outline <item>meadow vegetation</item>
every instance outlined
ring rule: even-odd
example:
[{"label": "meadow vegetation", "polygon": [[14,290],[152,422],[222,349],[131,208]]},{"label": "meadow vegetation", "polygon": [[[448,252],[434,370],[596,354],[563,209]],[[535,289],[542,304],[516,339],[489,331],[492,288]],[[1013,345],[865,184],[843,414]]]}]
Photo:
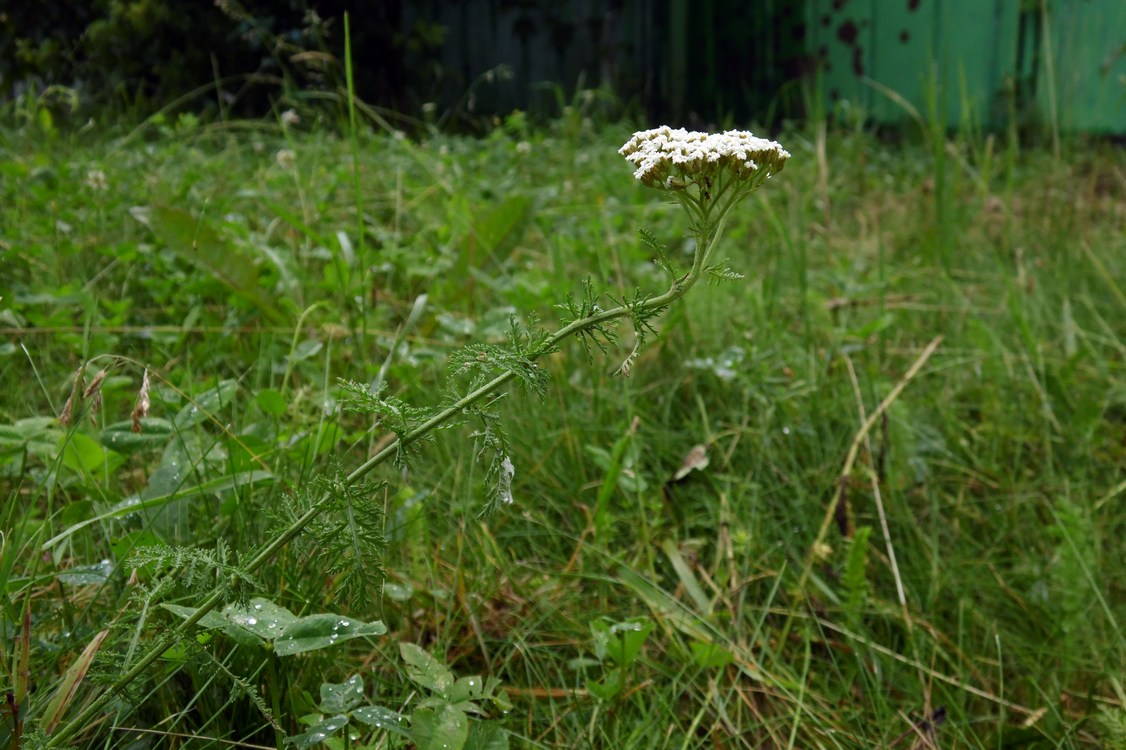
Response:
[{"label": "meadow vegetation", "polygon": [[[635,128],[588,118],[580,99],[557,120],[534,128],[517,112],[474,140],[424,129],[408,137],[368,117],[351,133],[309,111],[268,124],[156,118],[133,130],[61,130],[39,117],[0,127],[0,622],[5,700],[0,733],[14,747],[42,745],[157,645],[161,656],[58,744],[101,748],[291,746],[617,748],[1126,747],[1126,246],[1126,153],[1110,143],[1072,138],[1057,153],[1011,133],[876,132],[817,121],[773,134],[793,156],[784,170],[731,214],[718,253],[744,278],[701,284],[657,318],[624,376],[636,337],[627,321],[617,341],[570,341],[541,361],[546,391],[508,385],[473,422],[441,431],[351,485],[342,478],[393,443],[395,422],[465,391],[447,362],[541,328],[555,331],[589,286],[601,306],[669,287],[645,228],[680,268],[691,260],[692,236],[682,209],[635,181],[618,150]],[[250,572],[254,552],[324,495],[336,498],[329,511]],[[188,639],[168,637],[211,594],[231,606],[202,618]],[[381,413],[351,411],[348,381],[377,387]],[[305,626],[307,638],[273,639],[265,622]]]}]

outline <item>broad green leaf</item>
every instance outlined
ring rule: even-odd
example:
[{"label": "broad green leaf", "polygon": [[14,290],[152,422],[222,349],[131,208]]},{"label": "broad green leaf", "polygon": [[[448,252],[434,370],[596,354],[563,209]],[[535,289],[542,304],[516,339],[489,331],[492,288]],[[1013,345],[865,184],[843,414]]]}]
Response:
[{"label": "broad green leaf", "polygon": [[452,703],[477,700],[484,697],[484,682],[480,676],[470,676],[458,678],[448,692],[448,700]]},{"label": "broad green leaf", "polygon": [[619,695],[622,691],[624,686],[624,677],[621,669],[614,669],[606,673],[602,681],[587,681],[587,687],[588,691],[599,700],[608,701],[613,699]]},{"label": "broad green leaf", "polygon": [[352,711],[352,717],[361,723],[388,731],[412,739],[412,734],[406,727],[406,717],[392,710],[378,706],[362,706]]},{"label": "broad green leaf", "polygon": [[74,567],[58,574],[59,581],[69,585],[89,585],[105,583],[114,570],[113,564],[107,560],[99,563]]},{"label": "broad green leaf", "polygon": [[138,433],[132,431],[132,421],[117,422],[104,428],[99,434],[98,439],[102,445],[124,455],[130,455],[143,451],[162,447],[167,443],[173,432],[173,425],[169,420],[147,417],[141,420],[142,431]]},{"label": "broad green leaf", "polygon": [[258,392],[255,399],[258,406],[267,414],[275,417],[284,415],[288,408],[284,398],[278,390],[266,388]]},{"label": "broad green leaf", "polygon": [[[58,428],[55,417],[33,417],[19,420],[12,424],[0,426],[0,452],[15,451],[21,452],[26,451],[40,455],[44,455],[44,448],[53,453],[58,443],[58,439],[64,432]],[[36,445],[40,447],[38,451],[31,448]]]},{"label": "broad green leaf", "polygon": [[323,683],[320,687],[320,694],[321,708],[328,713],[336,713],[349,711],[358,705],[364,698],[364,685],[362,677],[355,674],[343,683]]},{"label": "broad green leaf", "polygon": [[222,614],[227,621],[267,641],[276,639],[298,619],[287,609],[267,599],[255,597],[244,607],[229,605],[223,609]]},{"label": "broad green leaf", "polygon": [[292,352],[287,356],[287,360],[293,363],[299,362],[313,357],[323,349],[323,342],[313,339],[306,339],[298,344]]},{"label": "broad green leaf", "polygon": [[453,674],[439,661],[422,648],[412,643],[402,642],[399,645],[401,655],[406,665],[407,677],[418,685],[441,695],[446,695],[454,682]]},{"label": "broad green leaf", "polygon": [[284,744],[292,745],[299,750],[312,747],[323,742],[348,724],[348,717],[344,715],[337,715],[313,725],[304,733],[284,738]]},{"label": "broad green leaf", "polygon": [[466,745],[464,750],[509,750],[508,732],[495,724],[476,722],[471,725]]},{"label": "broad green leaf", "polygon": [[187,498],[215,493],[220,493],[264,482],[274,482],[275,476],[270,472],[261,470],[244,472],[220,477],[187,487],[182,487],[168,494],[142,499],[135,496],[124,500],[116,504],[107,511],[95,517],[70,526],[44,543],[41,548],[49,549],[87,526],[98,524],[109,519],[124,517],[132,513],[158,508],[172,501]]},{"label": "broad green leaf", "polygon": [[[272,640],[297,618],[289,611],[265,599],[253,598],[246,608],[230,605],[218,612],[213,611],[205,614],[197,624],[201,627],[221,630],[240,645],[261,646],[263,642]],[[163,603],[162,607],[186,619],[196,613],[198,609]]]},{"label": "broad green leaf", "polygon": [[628,666],[636,657],[644,641],[653,628],[653,621],[642,617],[612,624],[604,619],[591,622],[591,629],[595,654],[601,660],[609,659],[619,666]]},{"label": "broad green leaf", "polygon": [[613,624],[610,629],[617,642],[611,645],[609,656],[620,666],[627,666],[635,660],[645,640],[654,627],[653,621],[643,617]]},{"label": "broad green leaf", "polygon": [[694,662],[700,667],[706,669],[717,669],[725,667],[734,661],[734,657],[731,652],[714,643],[705,643],[697,641],[693,641],[689,643]]},{"label": "broad green leaf", "polygon": [[418,750],[462,750],[468,737],[468,718],[465,713],[450,705],[446,705],[439,710],[418,708],[412,715],[412,727]]},{"label": "broad green leaf", "polygon": [[92,438],[82,433],[74,433],[60,438],[61,457],[63,465],[81,474],[100,473],[111,473],[121,466],[125,460],[123,456],[105,448]]},{"label": "broad green leaf", "polygon": [[190,402],[179,411],[173,420],[175,427],[182,430],[205,421],[222,408],[232,402],[238,389],[238,382],[234,380],[224,380],[213,387],[193,397]]},{"label": "broad green leaf", "polygon": [[133,211],[134,217],[148,226],[162,243],[176,254],[210,275],[237,295],[253,305],[267,319],[278,324],[286,322],[286,316],[276,305],[273,298],[259,283],[259,271],[253,257],[221,235],[202,217],[197,217],[181,209],[155,204],[146,211]]},{"label": "broad green leaf", "polygon": [[[222,629],[229,634],[238,635],[232,627],[266,641],[273,641],[275,653],[285,656],[320,649],[357,637],[384,635],[387,631],[386,626],[380,621],[366,623],[335,614],[316,614],[298,618],[288,610],[266,599],[255,597],[244,607],[229,605],[220,612],[211,612],[203,616],[199,623],[202,627]],[[185,618],[194,614],[197,609],[164,604],[165,608]]]},{"label": "broad green leaf", "polygon": [[509,196],[499,203],[479,213],[473,223],[466,241],[465,251],[463,258],[476,260],[476,266],[483,266],[482,260],[488,260],[495,263],[505,259],[522,236],[524,226],[530,217],[531,199],[520,192]]},{"label": "broad green leaf", "polygon": [[350,618],[331,614],[314,614],[297,620],[285,628],[283,634],[274,641],[275,652],[281,656],[291,655],[328,647],[356,637],[384,635],[387,631],[386,625],[379,621],[368,623],[359,622]]}]

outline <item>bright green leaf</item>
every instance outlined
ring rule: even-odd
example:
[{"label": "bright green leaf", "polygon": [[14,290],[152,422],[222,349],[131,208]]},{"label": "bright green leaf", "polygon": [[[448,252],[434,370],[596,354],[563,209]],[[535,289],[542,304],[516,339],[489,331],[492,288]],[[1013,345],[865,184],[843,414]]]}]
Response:
[{"label": "bright green leaf", "polygon": [[277,417],[284,415],[287,410],[287,405],[284,398],[279,391],[272,389],[262,389],[256,396],[256,403],[266,414]]},{"label": "bright green leaf", "polygon": [[297,735],[286,737],[284,743],[288,745],[292,745],[299,750],[312,747],[323,742],[348,724],[348,717],[344,715],[337,715],[313,725],[304,733]]},{"label": "bright green leaf", "polygon": [[733,662],[734,658],[731,652],[713,643],[705,643],[697,641],[693,641],[689,643],[694,662],[700,667],[706,669],[717,669],[722,668]]},{"label": "bright green leaf", "polygon": [[232,402],[238,389],[238,382],[234,380],[225,380],[213,387],[193,397],[190,402],[181,409],[173,419],[175,427],[182,430],[200,423],[210,418],[225,406]]},{"label": "bright green leaf", "polygon": [[384,635],[388,630],[382,622],[363,623],[349,618],[331,614],[314,614],[297,620],[287,627],[281,637],[277,638],[274,643],[274,650],[280,657],[325,648],[356,637]]},{"label": "bright green leaf", "polygon": [[399,644],[400,653],[406,665],[408,678],[418,685],[441,695],[446,695],[448,691],[454,682],[453,674],[440,662],[427,652],[415,644],[403,642]]},{"label": "bright green leaf", "polygon": [[81,474],[100,473],[112,473],[124,463],[124,457],[114,452],[104,448],[92,438],[82,433],[74,433],[67,437],[63,437],[60,441],[61,457],[63,465]]},{"label": "bright green leaf", "polygon": [[392,710],[378,706],[362,706],[355,709],[352,713],[352,717],[359,722],[394,733],[407,738],[412,738],[412,734],[406,727],[406,717]]},{"label": "bright green leaf", "polygon": [[364,697],[364,685],[362,677],[357,674],[340,684],[330,683],[323,683],[320,687],[320,699],[322,709],[329,713],[347,712],[358,705]]},{"label": "bright green leaf", "polygon": [[417,709],[412,716],[412,727],[418,750],[462,750],[468,738],[468,718],[465,713],[450,705],[446,705],[439,711],[432,709]]},{"label": "bright green leaf", "polygon": [[142,431],[138,433],[132,431],[132,421],[117,422],[104,428],[99,434],[98,439],[102,445],[124,455],[130,455],[147,450],[159,448],[167,443],[173,433],[173,424],[167,420],[149,417],[141,420]]}]

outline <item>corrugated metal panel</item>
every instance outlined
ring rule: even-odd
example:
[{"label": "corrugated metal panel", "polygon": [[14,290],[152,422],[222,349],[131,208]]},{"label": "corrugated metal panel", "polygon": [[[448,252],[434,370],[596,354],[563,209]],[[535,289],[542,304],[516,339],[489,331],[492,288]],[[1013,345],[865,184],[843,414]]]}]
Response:
[{"label": "corrugated metal panel", "polygon": [[[1052,59],[1041,59],[1040,92],[1055,91],[1055,111],[1061,129],[1094,132],[1126,133],[1126,0],[1056,0],[1056,11],[1049,17]],[[1043,118],[1050,121],[1053,115],[1051,98],[1044,94],[1037,96],[1038,108]]]},{"label": "corrugated metal panel", "polygon": [[1126,0],[1055,0],[1044,17],[1042,3],[1022,3],[1018,0],[809,0],[810,50],[822,65],[825,96],[830,103],[846,100],[860,104],[877,122],[903,122],[910,107],[929,119],[932,100],[938,118],[950,127],[1004,124],[1009,112],[1009,97],[1016,96],[1017,111],[1026,116],[1030,110],[1020,98],[1033,102],[1031,109],[1047,122],[1056,114],[1062,129],[1126,133],[1126,55],[1119,54],[1126,43]]},{"label": "corrugated metal panel", "polygon": [[859,103],[878,121],[895,122],[907,119],[909,107],[928,117],[931,99],[948,126],[956,126],[966,117],[979,124],[993,120],[1007,80],[1016,74],[1016,46],[1019,3],[1013,0],[811,0],[812,51],[823,61],[825,93],[830,102],[848,100]]}]

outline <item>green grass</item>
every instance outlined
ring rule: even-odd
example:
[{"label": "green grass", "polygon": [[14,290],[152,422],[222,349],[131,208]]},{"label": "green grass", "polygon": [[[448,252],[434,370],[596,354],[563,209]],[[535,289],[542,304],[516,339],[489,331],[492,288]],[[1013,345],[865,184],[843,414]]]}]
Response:
[{"label": "green grass", "polygon": [[[922,746],[911,724],[944,707],[938,747],[1023,748],[1126,747],[1126,567],[1126,324],[1126,158],[1120,148],[1074,140],[1057,160],[1045,150],[992,140],[890,144],[863,132],[787,130],[777,137],[794,155],[785,171],[740,206],[720,249],[745,280],[698,288],[663,316],[627,379],[613,375],[632,343],[589,358],[576,342],[546,360],[551,386],[544,400],[513,387],[498,407],[511,441],[514,504],[480,519],[487,492],[469,427],[443,431],[406,468],[380,467],[372,495],[385,512],[387,596],[374,569],[363,603],[342,601],[329,557],[295,545],[259,572],[261,595],[301,615],[329,611],[386,623],[390,633],[288,658],[217,635],[205,646],[160,661],[113,712],[72,740],[80,746],[220,746],[221,739],[273,746],[313,710],[321,684],[362,674],[370,701],[409,713],[420,702],[399,656],[398,642],[417,642],[460,674],[499,677],[514,707],[499,720],[514,747],[679,748]],[[68,136],[12,126],[0,131],[0,453],[3,680],[27,719],[42,718],[67,671],[101,630],[111,630],[68,709],[71,717],[176,620],[158,602],[199,603],[180,588],[140,606],[152,572],[121,566],[133,548],[160,542],[249,553],[267,539],[275,512],[319,476],[359,465],[389,438],[369,417],[340,411],[337,378],[388,383],[388,394],[421,406],[440,402],[445,358],[460,345],[497,339],[513,311],[553,329],[561,302],[589,275],[598,291],[665,290],[638,228],[651,229],[680,260],[688,229],[679,209],[635,183],[616,150],[630,134],[624,126],[591,127],[577,115],[531,131],[516,117],[481,141],[434,135],[420,141],[358,131],[360,196],[353,189],[352,144],[313,123],[287,131],[257,123],[147,127],[124,139],[95,131]],[[103,449],[103,428],[129,419],[146,365],[153,380],[151,417],[171,422],[136,453]],[[592,621],[653,623],[615,695],[595,697],[619,666],[596,647]],[[110,365],[99,409],[66,428],[54,423],[84,362],[88,377]],[[707,446],[708,466],[672,480],[694,445]],[[139,513],[107,513],[128,497],[157,500]],[[276,731],[233,678],[256,690],[279,726]],[[93,169],[105,172],[105,190],[86,183]],[[274,158],[280,148],[294,151],[291,169]],[[895,392],[866,435],[860,427]]]}]

